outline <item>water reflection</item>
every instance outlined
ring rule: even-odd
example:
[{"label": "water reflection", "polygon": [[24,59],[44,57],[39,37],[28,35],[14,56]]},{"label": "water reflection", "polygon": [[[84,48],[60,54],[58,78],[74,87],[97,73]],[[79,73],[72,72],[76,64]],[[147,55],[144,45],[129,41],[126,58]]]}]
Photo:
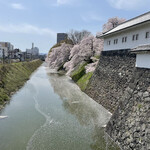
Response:
[{"label": "water reflection", "polygon": [[71,80],[65,76],[60,76],[57,74],[51,74],[49,80],[50,78],[50,81],[55,93],[57,93],[63,101],[63,105],[66,110],[70,113],[76,116],[79,121],[81,125],[91,125],[91,124],[103,127],[108,121],[111,115],[108,112],[108,111],[94,101],[84,93],[80,91],[80,89],[75,85],[77,84],[72,83],[72,80]]},{"label": "water reflection", "polygon": [[118,148],[113,146],[112,142],[107,138],[106,137],[103,126],[106,125],[109,120],[111,116],[109,112],[104,108],[100,105],[98,104],[90,98],[84,93],[80,91],[80,90],[76,84],[72,82],[72,80],[65,76],[62,76],[58,74],[54,73],[48,73],[49,77],[49,80],[52,86],[55,93],[59,95],[63,102],[63,104],[62,104],[66,111],[75,116],[78,120],[82,126],[87,126],[93,131],[91,136],[93,141],[90,145],[91,149],[94,150],[117,150]]},{"label": "water reflection", "polygon": [[93,142],[90,146],[92,150],[120,150],[120,148],[110,139],[106,133],[105,134],[104,128],[102,128],[95,126],[94,131],[92,136]]},{"label": "water reflection", "polygon": [[9,105],[7,105],[1,115],[4,116],[10,116],[6,119],[0,120],[0,150],[55,150],[117,150],[117,148],[110,148],[110,144],[105,135],[103,126],[106,124],[110,117],[108,111],[91,99],[85,94],[81,92],[77,85],[73,83],[70,79],[65,76],[60,76],[54,72],[52,72],[56,74],[50,74],[45,71],[45,67],[41,66],[31,77],[29,81],[25,85],[22,89],[17,92],[12,98]]}]

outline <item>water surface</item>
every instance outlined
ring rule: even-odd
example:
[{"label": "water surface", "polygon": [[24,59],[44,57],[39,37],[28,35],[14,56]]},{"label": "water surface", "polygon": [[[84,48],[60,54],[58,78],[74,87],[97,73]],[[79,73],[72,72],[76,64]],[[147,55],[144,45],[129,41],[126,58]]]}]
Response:
[{"label": "water surface", "polygon": [[81,91],[75,83],[69,78],[65,76],[61,76],[45,67],[41,66],[36,72],[35,71],[28,82],[12,97],[10,102],[0,114],[2,116],[9,116],[5,119],[0,119],[0,150],[108,150],[117,150],[107,138],[107,137],[104,133],[104,127],[112,115],[104,108],[98,104]]}]

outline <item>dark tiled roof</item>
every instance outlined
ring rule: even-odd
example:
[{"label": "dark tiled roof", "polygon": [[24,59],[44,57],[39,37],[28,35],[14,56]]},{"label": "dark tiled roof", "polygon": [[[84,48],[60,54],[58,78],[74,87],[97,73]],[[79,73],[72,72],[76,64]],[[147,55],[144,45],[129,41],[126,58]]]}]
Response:
[{"label": "dark tiled roof", "polygon": [[146,45],[141,45],[137,47],[132,49],[131,52],[134,53],[150,53],[150,44]]},{"label": "dark tiled roof", "polygon": [[150,21],[150,12],[148,12],[144,14],[129,20],[125,22],[110,30],[103,34],[102,36],[105,36],[119,31],[125,29],[129,28],[142,23],[145,22]]}]

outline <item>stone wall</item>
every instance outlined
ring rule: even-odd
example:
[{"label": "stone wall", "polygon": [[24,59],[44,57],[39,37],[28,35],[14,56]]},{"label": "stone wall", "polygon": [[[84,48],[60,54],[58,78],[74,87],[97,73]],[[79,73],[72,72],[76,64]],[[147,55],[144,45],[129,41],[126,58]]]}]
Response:
[{"label": "stone wall", "polygon": [[136,69],[132,78],[131,82],[125,91],[119,104],[119,105],[116,110],[108,124],[107,123],[106,131],[115,142],[121,146],[123,150],[150,150],[150,69]]},{"label": "stone wall", "polygon": [[121,50],[117,51],[103,51],[101,54],[99,62],[97,67],[88,85],[88,87],[85,92],[96,101],[101,104],[107,109],[112,112],[114,112],[114,111],[118,105],[119,102],[122,97],[125,90],[129,84],[134,72],[135,68],[135,58],[136,58],[135,54],[130,54],[129,50]]},{"label": "stone wall", "polygon": [[87,90],[86,88],[86,93],[95,100],[113,113],[112,117],[106,127],[106,131],[111,138],[124,150],[150,150],[150,69],[135,68],[135,64],[136,58],[135,54],[131,54],[128,50],[124,50],[120,51],[103,51],[100,57],[99,63],[90,81]]}]

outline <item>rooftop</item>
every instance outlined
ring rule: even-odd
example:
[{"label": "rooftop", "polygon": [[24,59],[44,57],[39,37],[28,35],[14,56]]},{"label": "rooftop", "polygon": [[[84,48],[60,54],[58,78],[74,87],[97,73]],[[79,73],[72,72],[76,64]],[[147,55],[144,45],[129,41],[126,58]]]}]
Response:
[{"label": "rooftop", "polygon": [[137,47],[132,49],[131,52],[134,53],[150,53],[150,44],[146,45],[141,45]]},{"label": "rooftop", "polygon": [[121,31],[121,30],[129,28],[142,23],[150,21],[150,12],[148,12],[146,13],[141,15],[127,21],[125,21],[125,22],[110,30],[106,32],[102,35],[102,37],[108,35]]}]

